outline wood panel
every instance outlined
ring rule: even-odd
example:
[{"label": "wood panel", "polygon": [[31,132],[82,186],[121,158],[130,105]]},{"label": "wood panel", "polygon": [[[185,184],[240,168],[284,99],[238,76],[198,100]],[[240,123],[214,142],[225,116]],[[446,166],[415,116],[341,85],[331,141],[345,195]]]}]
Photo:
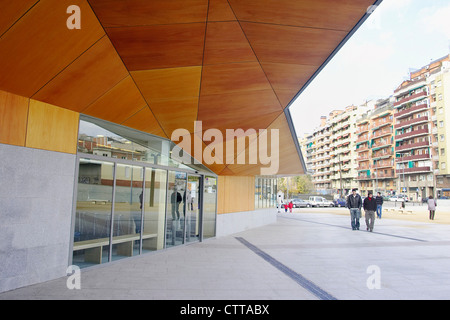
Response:
[{"label": "wood panel", "polygon": [[[261,169],[273,166],[272,168],[277,169],[277,172],[271,172],[270,175],[279,175],[304,174],[304,170],[295,146],[284,112],[267,128],[267,144],[264,140],[260,140],[261,136],[256,140],[252,142],[253,145],[248,147],[245,151],[248,155],[249,149],[257,150],[258,154],[266,155],[271,158],[270,160],[270,164],[263,164],[258,155],[258,164],[254,165],[246,164],[238,164],[237,161],[233,164],[227,166],[228,172],[232,171],[234,175],[262,175]],[[276,130],[278,133],[278,140],[273,139],[274,136],[271,130]]]},{"label": "wood panel", "polygon": [[35,148],[52,151],[75,154],[77,150],[78,133],[79,117],[79,113],[31,99],[30,101],[26,140],[25,147]]},{"label": "wood panel", "polygon": [[190,66],[201,66],[203,57],[203,49],[205,33],[205,23],[192,23],[190,24],[182,24],[115,28],[107,28],[107,33],[127,67],[130,71]]},{"label": "wood panel", "polygon": [[0,91],[0,143],[21,146],[25,146],[26,130],[28,111],[29,99],[27,98],[2,91]]},{"label": "wood panel", "polygon": [[208,21],[225,21],[236,20],[236,18],[227,0],[210,0],[209,3],[208,17]]},{"label": "wood panel", "polygon": [[295,64],[273,63],[267,62],[262,62],[261,65],[271,84],[275,91],[279,89],[284,90],[290,90],[298,92],[300,88],[304,85],[315,72],[318,68],[316,66]]},{"label": "wood panel", "polygon": [[243,63],[238,63],[204,66],[203,68],[201,96],[218,94],[235,93],[247,91],[254,91],[271,90],[271,87],[259,63],[255,62],[247,62]]},{"label": "wood panel", "polygon": [[285,25],[316,28],[342,30],[348,32],[354,27],[356,23],[366,12],[369,6],[374,4],[374,0],[304,0],[300,1],[284,0],[265,0],[263,4],[258,0],[229,0],[229,2],[239,20]]},{"label": "wood panel", "polygon": [[179,128],[183,128],[193,132],[194,121],[197,119],[198,105],[198,97],[200,89],[201,67],[184,67],[131,72],[133,77],[149,105],[150,108],[169,138],[173,131]]},{"label": "wood panel", "polygon": [[192,133],[194,130],[194,123],[197,119],[198,107],[198,97],[192,98],[181,98],[169,100],[161,100],[149,103],[151,109],[169,138],[175,129],[185,129]]},{"label": "wood panel", "polygon": [[162,137],[167,138],[167,136],[154,116],[152,112],[148,107],[145,107],[139,111],[135,114],[122,123],[124,125],[135,129],[141,131],[149,133],[158,136]]},{"label": "wood panel", "polygon": [[240,23],[260,62],[265,62],[294,64],[320,66],[328,57],[344,38],[347,34],[346,32],[330,30],[304,28],[287,26],[273,25],[245,22]]},{"label": "wood panel", "polygon": [[37,0],[24,0],[20,1],[4,1],[1,3],[0,18],[0,36],[5,32],[28,10],[36,3],[39,1]]},{"label": "wood panel", "polygon": [[241,28],[238,22],[212,22],[208,23],[206,35],[205,50],[204,65],[215,64],[251,61],[257,61],[256,57]]},{"label": "wood panel", "polygon": [[[38,100],[55,105],[61,106],[74,111],[80,112],[116,85],[129,74],[107,36],[105,36],[96,43],[34,95],[32,98]],[[113,104],[110,108],[114,108]]]},{"label": "wood panel", "polygon": [[198,120],[202,121],[204,130],[211,128],[217,128],[221,130],[237,128],[241,128],[245,130],[252,128],[256,129],[265,128],[282,112],[281,106],[272,90],[261,90],[263,91],[240,92],[236,93],[202,96],[200,97]]},{"label": "wood panel", "polygon": [[313,75],[317,68],[316,66],[292,64],[276,63],[272,63],[262,63],[263,69],[283,107],[286,107],[290,101]]},{"label": "wood panel", "polygon": [[248,176],[218,176],[218,194],[217,213],[221,214],[245,211],[251,211],[255,209],[254,205],[255,183],[255,178]]},{"label": "wood panel", "polygon": [[199,96],[202,67],[198,66],[193,67],[173,68],[131,72],[131,74],[148,103],[155,101],[168,100],[183,98],[191,98]]},{"label": "wood panel", "polygon": [[128,76],[109,91],[84,110],[83,113],[99,118],[119,124],[124,122],[130,117],[143,108],[148,106],[135,84],[131,76]]},{"label": "wood panel", "polygon": [[205,22],[206,20],[208,5],[208,0],[150,0],[88,0],[97,16],[104,27],[137,26],[167,24]]},{"label": "wood panel", "polygon": [[[0,89],[24,96],[30,97],[104,35],[104,31],[86,1],[58,0],[48,0],[39,2],[5,33],[0,40]],[[68,30],[66,23],[69,16],[66,12],[68,6],[78,4],[82,13],[82,28],[78,30]]]}]

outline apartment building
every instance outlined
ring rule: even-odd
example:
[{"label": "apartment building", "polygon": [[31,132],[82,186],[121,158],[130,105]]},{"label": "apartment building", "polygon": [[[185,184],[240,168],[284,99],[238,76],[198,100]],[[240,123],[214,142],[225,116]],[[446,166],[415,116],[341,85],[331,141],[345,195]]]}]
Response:
[{"label": "apartment building", "polygon": [[321,119],[320,127],[313,131],[311,142],[306,154],[310,154],[312,175],[312,181],[316,190],[321,193],[329,193],[331,188],[330,169],[330,161],[331,157],[330,153],[331,135],[330,125],[326,117],[322,116]]},{"label": "apartment building", "polygon": [[378,100],[374,109],[363,115],[357,120],[356,143],[357,161],[358,165],[357,170],[357,179],[360,191],[364,194],[369,191],[376,192],[381,192],[384,194],[389,194],[394,191],[396,187],[395,174],[393,125],[393,108],[392,103],[389,98]]},{"label": "apartment building", "polygon": [[356,121],[367,107],[365,106],[361,106],[357,107],[352,105],[345,108],[343,112],[335,111],[330,114],[331,134],[331,177],[331,188],[341,195],[347,195],[352,188],[356,188],[358,186],[355,177],[357,173],[357,168],[355,144],[356,125]]},{"label": "apartment building", "polygon": [[429,84],[430,106],[432,112],[432,116],[433,128],[432,126],[433,141],[432,145],[433,151],[433,157],[432,157],[435,179],[436,194],[439,196],[450,196],[450,143],[450,136],[448,132],[450,117],[450,64],[449,57],[437,61],[436,66],[432,65],[428,80]]},{"label": "apartment building", "polygon": [[396,172],[399,177],[401,191],[405,193],[415,201],[432,194],[438,196],[437,189],[437,180],[435,175],[439,174],[440,190],[447,186],[446,179],[447,150],[445,120],[445,103],[444,96],[445,86],[449,86],[448,81],[445,85],[447,70],[449,63],[449,55],[427,65],[412,73],[409,80],[403,82],[394,92],[395,145],[396,161]]},{"label": "apartment building", "polygon": [[350,106],[342,110],[335,110],[330,113],[328,117],[322,115],[320,126],[314,130],[312,134],[306,136],[302,141],[306,156],[306,166],[312,173],[312,181],[318,193],[346,195],[353,188],[357,188],[358,184],[355,178],[357,174],[357,163],[356,159],[357,153],[355,147],[356,121],[371,105],[365,104],[361,106]]},{"label": "apartment building", "polygon": [[430,195],[450,197],[450,54],[410,73],[409,79],[402,82],[390,98],[367,103],[358,107],[350,106],[343,110],[332,111],[328,117],[322,117],[320,127],[307,137],[304,144],[307,157],[307,164],[311,171],[316,189],[322,192],[346,194],[351,188],[359,188],[362,194],[371,191],[385,194],[400,193],[407,194],[412,200],[419,200]]}]

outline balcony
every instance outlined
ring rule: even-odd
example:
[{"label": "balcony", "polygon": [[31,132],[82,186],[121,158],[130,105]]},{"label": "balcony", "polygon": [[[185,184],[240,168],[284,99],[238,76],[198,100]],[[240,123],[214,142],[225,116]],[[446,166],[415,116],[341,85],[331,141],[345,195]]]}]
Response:
[{"label": "balcony", "polygon": [[415,143],[407,144],[400,146],[395,147],[395,151],[398,152],[402,151],[415,149],[425,147],[429,147],[430,145],[431,144],[427,141],[422,141],[424,142],[419,142]]},{"label": "balcony", "polygon": [[355,133],[358,135],[363,134],[361,133],[367,132],[369,131],[369,127],[367,126],[363,126],[365,127],[358,127],[357,131]]},{"label": "balcony", "polygon": [[356,149],[356,152],[361,152],[370,150],[369,149],[367,145],[366,146],[360,147]]},{"label": "balcony", "polygon": [[412,174],[421,173],[432,172],[431,167],[427,166],[425,167],[416,167],[412,168],[396,169],[396,173],[399,175],[406,174]]},{"label": "balcony", "polygon": [[429,117],[427,116],[422,116],[424,117],[420,117],[412,119],[395,124],[395,129],[404,128],[402,127],[410,126],[421,123],[427,122],[429,121]]},{"label": "balcony", "polygon": [[391,130],[378,130],[380,131],[376,131],[372,136],[372,138],[376,138],[392,134],[394,132]]},{"label": "balcony", "polygon": [[378,121],[373,123],[370,127],[371,129],[375,129],[375,130],[385,126],[390,125],[392,124],[392,120],[385,118],[381,121]]},{"label": "balcony", "polygon": [[389,162],[382,162],[372,166],[372,169],[380,169],[384,168],[383,169],[392,167],[395,165],[392,162],[388,161]]},{"label": "balcony", "polygon": [[427,96],[427,92],[425,91],[421,91],[421,92],[408,96],[394,103],[392,107],[397,108],[406,103],[421,99],[421,98],[425,98]]},{"label": "balcony", "polygon": [[382,153],[384,152],[376,153],[372,154],[372,159],[375,160],[379,159],[392,157],[395,154],[391,151],[387,151],[389,152],[386,152]]},{"label": "balcony", "polygon": [[425,129],[415,130],[410,132],[398,135],[395,136],[396,141],[401,140],[408,138],[414,137],[422,135],[426,135],[429,134],[429,129],[427,128]]},{"label": "balcony", "polygon": [[396,157],[396,162],[399,163],[412,161],[421,160],[426,160],[430,159],[430,154],[420,154],[418,155],[405,156],[397,158]]},{"label": "balcony", "polygon": [[375,174],[375,178],[373,179],[391,179],[396,178],[395,174],[392,172],[390,173],[381,173]]},{"label": "balcony", "polygon": [[356,143],[360,143],[368,141],[368,136],[362,136],[364,137],[359,137],[356,141]]},{"label": "balcony", "polygon": [[405,117],[413,113],[426,110],[428,109],[428,107],[427,103],[426,103],[412,107],[409,108],[396,113],[395,114],[395,118],[397,119]]}]

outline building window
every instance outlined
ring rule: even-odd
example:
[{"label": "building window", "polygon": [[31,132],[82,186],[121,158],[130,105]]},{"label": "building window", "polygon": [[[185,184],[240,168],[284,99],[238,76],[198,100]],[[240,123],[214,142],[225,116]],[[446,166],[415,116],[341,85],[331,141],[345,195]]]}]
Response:
[{"label": "building window", "polygon": [[441,134],[440,137],[440,141],[443,142],[445,141],[445,135]]},{"label": "building window", "polygon": [[441,148],[441,154],[440,152],[441,156],[445,155],[445,148]]},{"label": "building window", "polygon": [[442,170],[446,169],[446,164],[447,163],[443,162],[441,164],[441,169],[444,169]]}]

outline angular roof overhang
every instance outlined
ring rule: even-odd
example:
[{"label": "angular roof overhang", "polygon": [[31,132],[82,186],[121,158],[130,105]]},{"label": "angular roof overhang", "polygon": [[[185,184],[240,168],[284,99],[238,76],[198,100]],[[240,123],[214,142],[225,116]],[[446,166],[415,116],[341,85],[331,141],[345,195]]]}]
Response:
[{"label": "angular roof overhang", "polygon": [[[256,134],[245,140],[245,152],[261,149],[258,129],[276,130],[279,137],[279,175],[302,174],[306,171],[289,111],[289,105],[307,86],[371,12],[370,6],[382,2],[371,0],[117,0],[1,0],[0,23],[0,90],[6,91],[170,139],[174,131],[181,128],[188,130],[191,140],[201,140],[202,148],[216,155],[220,147],[226,153],[226,129],[258,130]],[[238,162],[239,153],[223,156],[235,160],[205,165],[219,175],[258,175],[266,165]],[[76,12],[67,9],[74,5],[80,9],[80,29],[67,28]],[[203,136],[210,128],[221,132],[224,140],[209,142]],[[270,137],[265,153],[270,156],[271,141]],[[242,136],[229,139],[241,140]]]}]

